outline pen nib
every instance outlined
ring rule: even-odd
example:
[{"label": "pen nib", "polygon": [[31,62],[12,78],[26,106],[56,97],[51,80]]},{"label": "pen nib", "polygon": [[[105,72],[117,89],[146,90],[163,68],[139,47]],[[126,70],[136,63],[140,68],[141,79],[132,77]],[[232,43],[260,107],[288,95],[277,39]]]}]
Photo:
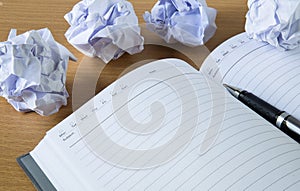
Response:
[{"label": "pen nib", "polygon": [[226,85],[228,84],[223,84],[223,85],[229,92],[231,94],[235,97],[238,98],[241,92],[242,91],[238,88],[236,88],[232,86]]}]

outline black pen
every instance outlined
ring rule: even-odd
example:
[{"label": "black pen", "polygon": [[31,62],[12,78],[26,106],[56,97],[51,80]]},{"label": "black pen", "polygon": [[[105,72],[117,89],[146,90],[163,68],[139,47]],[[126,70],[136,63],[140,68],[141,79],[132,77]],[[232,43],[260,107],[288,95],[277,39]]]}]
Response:
[{"label": "black pen", "polygon": [[300,121],[286,112],[278,109],[251,93],[241,89],[230,86],[224,83],[224,87],[236,98],[253,110],[264,118],[271,123],[277,127],[289,136],[299,143],[300,143]]}]

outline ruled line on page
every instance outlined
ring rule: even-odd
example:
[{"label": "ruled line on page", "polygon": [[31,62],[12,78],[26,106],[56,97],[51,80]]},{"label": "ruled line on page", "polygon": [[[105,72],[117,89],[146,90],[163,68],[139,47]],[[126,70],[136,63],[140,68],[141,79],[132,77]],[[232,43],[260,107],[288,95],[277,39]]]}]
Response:
[{"label": "ruled line on page", "polygon": [[[165,82],[170,79],[186,75],[189,75],[187,74],[183,74],[179,75],[173,76],[169,78],[159,82],[156,84],[155,84],[141,92],[137,95],[129,100],[121,106],[113,113],[103,120],[102,122],[106,121],[107,119],[113,116],[113,114],[123,107],[125,106],[131,101],[135,99],[135,97],[144,93],[155,86]],[[84,138],[86,136],[91,133],[96,129],[94,128],[99,128],[97,127],[101,124],[99,123],[98,125],[93,128],[87,133],[84,135],[82,135],[80,139],[79,139],[69,146],[71,148]]]},{"label": "ruled line on page", "polygon": [[[117,176],[121,176],[122,174],[122,172],[126,171],[124,170],[118,174],[115,178],[114,176],[115,179]],[[203,132],[202,130],[200,134],[205,133],[206,131],[205,129]],[[197,135],[196,133],[195,137],[191,138],[194,139],[199,135],[199,134]],[[190,154],[192,152],[190,151],[186,154]],[[214,136],[211,136],[212,139],[215,135],[212,135]],[[104,172],[106,173],[103,173],[104,176],[107,172]],[[211,138],[209,138],[206,140],[204,141],[209,141],[207,140]],[[112,179],[108,182],[110,182],[114,179]],[[100,177],[97,179],[101,178],[103,177]],[[150,157],[149,162],[151,159]],[[199,146],[200,145],[196,146],[199,147]],[[133,175],[135,173],[134,171]]]},{"label": "ruled line on page", "polygon": [[[263,162],[243,175],[238,179],[234,182],[228,187],[224,190],[227,190],[231,188],[231,187],[237,183],[242,179],[244,179],[247,175],[256,170],[256,169],[261,167],[267,163],[268,163],[277,158],[278,157],[282,156],[290,152],[291,151],[288,151],[284,153],[281,153],[268,160]],[[218,184],[218,183],[231,174],[239,168],[244,165],[248,162],[260,155],[261,155],[264,151],[253,156],[245,161],[241,164],[237,166],[237,167],[233,169],[216,182],[211,188]],[[295,143],[291,143],[287,142],[288,143],[283,143],[270,148],[269,150],[280,147],[288,145],[295,145]],[[273,139],[281,138],[283,137],[276,137]]]},{"label": "ruled line on page", "polygon": [[[178,105],[177,106],[172,103],[172,99],[167,105],[171,105],[175,108],[172,109],[171,107],[171,110],[176,110],[174,109],[179,108],[182,106]],[[169,122],[171,122],[171,120],[173,120],[181,116],[178,116],[181,115],[181,114],[177,115],[173,115],[175,116],[171,119],[170,120]],[[112,122],[114,123],[110,123],[109,126],[117,125],[117,122]],[[119,131],[117,129],[113,134],[113,135]],[[195,100],[190,100],[187,102],[191,102],[191,101],[195,102]],[[196,91],[202,90],[204,89],[200,88],[197,90]],[[103,142],[99,142],[98,145],[99,145]],[[209,96],[209,94],[208,94],[204,96]],[[94,139],[96,141],[100,141],[98,140]],[[87,157],[85,156],[83,157],[81,158],[83,158]],[[188,95],[190,92],[187,92]],[[168,122],[169,121],[165,122],[168,123]],[[136,138],[138,136],[137,134]],[[122,139],[122,137],[119,138]],[[134,140],[135,139],[131,140],[134,141]],[[192,116],[195,117],[197,116]],[[118,139],[117,142],[119,141]],[[92,152],[91,150],[90,153]]]},{"label": "ruled line on page", "polygon": [[[108,172],[104,173],[102,174],[104,175]],[[203,134],[205,131],[202,131]],[[241,115],[243,114],[239,114],[237,115]],[[243,122],[247,122],[249,121],[245,121]],[[236,123],[241,124],[239,122]],[[234,127],[234,126],[235,125],[231,126]],[[229,129],[228,127],[227,131]],[[221,130],[220,134],[222,132]],[[212,137],[214,136],[213,134]],[[197,135],[196,134],[196,136],[197,136]],[[194,139],[194,138],[193,137],[193,139]],[[198,144],[198,146],[199,146],[199,145]],[[150,160],[150,159],[149,158],[149,160]],[[99,179],[99,178],[98,177],[98,179]]]},{"label": "ruled line on page", "polygon": [[[274,182],[267,186],[268,187],[263,188],[263,190],[266,190],[272,186],[278,181],[283,179],[296,172],[300,172],[300,167],[298,168],[297,168],[285,174],[281,177],[280,177],[274,181]],[[295,159],[288,161],[284,164],[282,166],[295,161],[298,160],[300,160],[300,158],[296,158],[298,159]]]},{"label": "ruled line on page", "polygon": [[[206,122],[209,118],[209,115],[208,117],[199,122],[198,125],[204,122],[205,120]],[[202,112],[206,112],[210,110],[212,108],[209,108],[205,110]],[[96,168],[100,168],[103,164],[101,164],[101,165]],[[202,133],[206,132],[206,130],[203,130]],[[220,115],[224,114],[222,113],[218,114]],[[94,170],[93,173],[95,172]],[[103,175],[105,174],[104,172]],[[99,179],[99,178],[98,177],[98,179]]]},{"label": "ruled line on page", "polygon": [[[210,118],[209,115],[208,117],[203,119],[203,120],[198,122],[197,126],[206,121]],[[201,131],[200,135],[201,134],[206,132],[206,129],[202,131]],[[206,112],[208,111],[212,108],[208,108],[208,109],[203,112]],[[222,115],[224,113],[219,113],[219,115]],[[101,167],[103,165],[102,163]],[[105,174],[104,172],[103,175]],[[239,115],[241,115],[240,113]],[[218,115],[218,114],[217,113],[217,115]],[[194,139],[194,138],[193,137],[193,139]],[[98,166],[98,168],[99,168],[99,167]],[[94,172],[94,171],[93,170],[93,172]],[[98,179],[99,179],[99,178],[98,177]]]},{"label": "ruled line on page", "polygon": [[[295,158],[290,160],[290,161],[285,162],[282,164],[281,164],[275,168],[274,168],[266,173],[260,177],[258,178],[247,186],[244,190],[247,190],[256,183],[264,177],[268,175],[272,172],[285,165],[290,163],[291,162],[295,161],[300,160],[300,156],[299,158]],[[292,152],[299,151],[299,149],[293,149],[295,150],[288,151],[285,153],[283,154],[286,154]],[[291,172],[286,173],[288,174],[282,176],[275,180],[279,180],[287,175],[291,173]],[[300,170],[300,168],[296,168],[295,170],[291,171],[294,172],[296,170],[296,171]],[[268,185],[270,186],[273,184]]]},{"label": "ruled line on page", "polygon": [[[189,154],[196,151],[199,146],[198,144],[195,148],[188,153]],[[215,147],[222,143],[222,142],[231,140],[229,138],[228,136],[226,139],[219,143],[219,144],[215,145]],[[231,148],[227,149],[227,150],[223,152],[216,156],[219,157],[223,154],[226,153],[229,149],[233,149]],[[247,131],[244,129],[244,131],[242,131],[238,133],[237,133],[234,135],[232,137],[242,132],[243,132]],[[208,164],[210,163],[211,162],[207,163],[201,167],[205,167]],[[162,175],[169,173],[167,172],[169,171],[165,171]],[[190,166],[193,162],[194,162],[196,161],[192,161],[190,164],[190,165],[187,165],[187,167]],[[162,177],[157,177],[156,180],[160,179]],[[181,160],[185,158],[184,155],[181,159]],[[248,136],[248,139],[252,138],[254,137],[250,137],[250,138]],[[240,141],[242,142],[246,140],[247,139]],[[217,159],[215,158],[211,161],[212,163],[214,159]],[[181,162],[179,159],[178,162],[175,163]],[[180,172],[182,172],[186,169],[184,169]],[[178,176],[180,173],[179,171]],[[171,182],[173,180],[172,178]],[[172,169],[171,167],[170,170]],[[143,178],[145,178],[144,176]],[[155,183],[154,181],[153,183]],[[212,151],[213,153],[213,150]]]},{"label": "ruled line on page", "polygon": [[[181,156],[175,164],[168,169],[163,172],[160,177],[156,176],[155,175],[156,179],[153,180],[150,186],[156,182],[154,181],[157,181],[162,176],[166,174],[173,169],[176,164],[182,161],[186,156],[185,155]],[[193,153],[197,151],[198,148],[199,150],[199,145],[197,145],[191,149],[187,154],[189,154]],[[205,130],[195,135],[195,137],[193,137],[193,140],[198,138],[201,135],[207,131]],[[227,137],[227,138],[223,140],[214,146],[215,147],[216,147],[220,144],[229,139],[229,137]],[[147,175],[142,177],[140,180],[146,178],[146,176],[151,176],[150,175],[150,172],[151,174],[154,170],[154,169],[147,174]],[[249,129],[245,129],[241,131],[233,135],[233,136],[238,134],[239,133],[243,132],[248,130]],[[229,129],[225,129],[225,130],[220,131],[221,134],[223,132]],[[239,114],[234,117],[236,117],[240,116],[243,114]],[[131,186],[131,190],[134,186],[134,184],[132,188]],[[225,120],[227,120],[226,118]],[[208,141],[207,139],[206,141]],[[139,182],[138,180],[137,182]]]},{"label": "ruled line on page", "polygon": [[244,55],[242,56],[244,57],[239,58],[239,60],[234,63],[233,64],[229,69],[223,76],[222,81],[224,81],[224,80],[233,67],[237,64],[243,59],[252,53],[257,51],[261,49],[262,48],[266,47],[267,45],[265,44],[263,45],[262,45],[258,47],[257,48],[252,50],[246,54]]},{"label": "ruled line on page", "polygon": [[[256,146],[268,141],[279,138],[281,137],[273,137],[266,140],[260,142],[256,144],[250,146],[241,151],[228,160],[223,163],[217,168],[208,174],[204,179],[200,180],[199,180],[198,184],[192,189],[196,189],[197,185],[198,186],[204,181],[211,176],[216,172],[220,170],[221,167],[225,165],[230,161],[234,159],[236,157],[248,151],[248,149],[250,149],[256,147]],[[238,146],[241,143],[249,139],[251,139],[259,135],[266,133],[273,132],[271,131],[267,131],[265,132],[253,135],[242,140],[237,144],[232,147]],[[185,180],[188,181],[188,179],[200,172],[201,169],[199,169],[194,173],[190,176],[190,177]],[[180,186],[176,188],[176,190],[180,189],[181,185],[182,187],[183,185],[188,182],[183,182]],[[229,150],[228,148],[222,155],[223,154]],[[269,150],[265,150],[264,152],[268,151]],[[202,166],[205,167],[205,165]],[[232,149],[231,147],[230,149]]]},{"label": "ruled line on page", "polygon": [[[254,83],[257,85],[252,89],[256,89],[259,86],[263,84],[263,82],[265,82],[267,78],[272,78],[272,76],[271,74],[279,70],[286,75],[290,71],[288,67],[286,67],[295,64],[295,62],[300,60],[300,54],[298,59],[294,57],[298,55],[297,54],[293,54],[288,56],[292,58],[292,60],[288,62],[286,62],[288,57],[280,58],[275,61],[279,63],[274,66],[269,64],[263,64],[269,59],[264,59],[264,60],[260,62],[260,61],[255,62],[254,64],[253,60],[251,64],[253,67],[249,70],[248,71],[249,73],[247,74],[251,74],[252,78],[244,85],[246,88],[255,81],[256,78],[260,76],[264,76],[260,82],[258,83]],[[255,68],[256,67],[260,67],[261,64],[262,66],[262,67],[252,73],[251,73]],[[242,79],[240,79],[237,84],[238,85],[240,85],[242,83]],[[242,69],[241,67],[240,73],[241,72],[243,72]],[[274,55],[279,54],[275,52]],[[273,55],[269,56],[272,57]],[[297,65],[296,68],[298,67]],[[238,74],[233,74],[236,75]]]},{"label": "ruled line on page", "polygon": [[300,180],[298,180],[294,182],[283,189],[284,191],[288,190],[299,183],[300,183]]}]

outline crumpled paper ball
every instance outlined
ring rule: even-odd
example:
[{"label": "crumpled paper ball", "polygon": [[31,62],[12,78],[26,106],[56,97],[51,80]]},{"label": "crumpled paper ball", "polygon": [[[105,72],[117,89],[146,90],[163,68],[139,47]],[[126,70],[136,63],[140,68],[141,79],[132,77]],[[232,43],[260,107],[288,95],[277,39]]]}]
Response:
[{"label": "crumpled paper ball", "polygon": [[70,27],[65,34],[68,41],[77,49],[84,54],[91,57],[99,57],[106,63],[113,59],[117,59],[124,53],[134,54],[142,51],[143,49],[144,38],[140,34],[140,28],[138,24],[138,19],[133,9],[133,6],[127,0],[83,0],[76,4],[71,11],[65,15],[65,19],[69,23]]},{"label": "crumpled paper ball", "polygon": [[292,49],[299,47],[300,43],[300,0],[286,0],[282,1],[278,0],[249,0],[248,3],[249,10],[246,16],[246,20],[245,29],[249,37],[253,38],[260,41],[266,42],[278,48],[287,50]]},{"label": "crumpled paper ball", "polygon": [[58,111],[61,106],[67,104],[68,93],[65,86],[67,65],[70,57],[75,60],[75,57],[64,47],[55,41],[49,29],[45,28],[38,30],[33,30],[17,36],[16,34],[16,30],[12,29],[6,42],[0,42],[0,95],[5,98],[17,110],[23,112],[34,111],[41,115],[50,115]]},{"label": "crumpled paper ball", "polygon": [[205,0],[200,1],[196,0],[159,0],[154,6],[151,11],[151,13],[145,11],[144,19],[147,24],[147,28],[151,31],[156,33],[168,43],[172,43],[179,42],[185,45],[190,46],[197,46],[202,45],[210,39],[214,35],[217,28],[215,22],[217,11],[214,9],[207,6]]}]

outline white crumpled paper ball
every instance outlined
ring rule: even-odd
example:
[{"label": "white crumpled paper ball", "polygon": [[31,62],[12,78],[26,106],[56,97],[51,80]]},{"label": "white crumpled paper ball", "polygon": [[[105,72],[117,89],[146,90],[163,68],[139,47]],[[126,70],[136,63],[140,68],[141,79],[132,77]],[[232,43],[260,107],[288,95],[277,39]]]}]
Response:
[{"label": "white crumpled paper ball", "polygon": [[76,4],[70,12],[65,15],[65,18],[71,27],[66,31],[65,35],[69,43],[73,45],[77,50],[90,57],[99,57],[106,63],[113,59],[117,59],[124,53],[134,54],[142,51],[143,49],[144,38],[140,34],[140,28],[138,24],[138,19],[130,2],[123,0],[83,0]]},{"label": "white crumpled paper ball", "polygon": [[17,110],[23,112],[34,111],[41,115],[50,115],[58,111],[61,106],[67,104],[68,93],[65,86],[66,78],[66,72],[69,58],[76,59],[65,47],[55,41],[49,29],[45,28],[46,29],[32,30],[20,35],[16,35],[16,30],[11,30],[8,40],[4,42],[0,42],[0,96],[4,97]]},{"label": "white crumpled paper ball", "polygon": [[205,0],[179,0],[175,1],[171,0],[159,0],[154,6],[150,12],[145,12],[144,19],[147,24],[147,28],[157,34],[162,38],[168,43],[172,43],[179,42],[185,45],[192,47],[202,45],[210,39],[214,35],[217,28],[215,22],[217,11],[214,9],[207,6]]},{"label": "white crumpled paper ball", "polygon": [[246,16],[246,20],[245,29],[249,37],[253,38],[260,41],[267,42],[272,45],[280,49],[293,49],[300,46],[300,0],[249,0],[248,3],[249,10]]}]

